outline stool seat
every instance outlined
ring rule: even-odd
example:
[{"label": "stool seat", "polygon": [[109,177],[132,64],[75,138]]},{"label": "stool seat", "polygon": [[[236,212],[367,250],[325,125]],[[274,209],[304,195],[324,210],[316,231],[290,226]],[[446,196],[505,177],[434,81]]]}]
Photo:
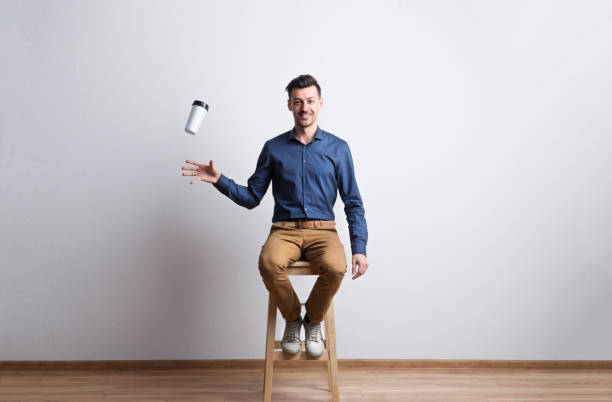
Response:
[{"label": "stool seat", "polygon": [[[274,361],[283,360],[302,360],[323,361],[327,363],[328,375],[328,385],[333,401],[339,401],[338,380],[338,370],[336,348],[335,320],[333,298],[324,317],[324,327],[325,337],[323,341],[325,349],[322,355],[317,357],[313,357],[307,354],[305,350],[305,341],[302,341],[302,348],[297,354],[293,355],[284,353],[281,348],[281,340],[275,339],[276,335],[276,331],[277,305],[270,292],[268,303],[268,311],[265,366],[264,379],[264,402],[271,402],[272,381]],[[308,261],[302,259],[290,265],[287,269],[287,275],[319,275],[317,268]]]}]

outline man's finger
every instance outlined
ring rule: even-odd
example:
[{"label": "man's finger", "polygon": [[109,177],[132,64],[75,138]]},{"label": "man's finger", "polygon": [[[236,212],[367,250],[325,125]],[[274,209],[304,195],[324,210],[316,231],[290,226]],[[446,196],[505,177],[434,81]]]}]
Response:
[{"label": "man's finger", "polygon": [[190,184],[194,184],[202,180],[201,179],[198,175],[198,177],[196,179],[191,182],[190,183]]},{"label": "man's finger", "polygon": [[354,275],[356,271],[356,262],[354,259],[352,262],[352,274]]},{"label": "man's finger", "polygon": [[198,170],[198,168],[197,167],[183,166],[182,169],[185,170]]},{"label": "man's finger", "polygon": [[201,166],[203,165],[199,163],[194,161],[188,160],[185,161],[188,163],[189,163],[193,164],[197,166]]}]

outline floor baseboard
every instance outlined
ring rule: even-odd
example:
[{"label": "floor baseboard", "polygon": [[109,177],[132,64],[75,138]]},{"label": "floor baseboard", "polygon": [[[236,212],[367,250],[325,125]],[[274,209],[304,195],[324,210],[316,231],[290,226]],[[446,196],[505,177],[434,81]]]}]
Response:
[{"label": "floor baseboard", "polygon": [[[264,359],[201,359],[199,360],[64,360],[40,361],[27,360],[17,361],[0,361],[0,370],[49,370],[90,369],[94,370],[107,369],[230,369],[264,369]],[[478,360],[456,359],[338,359],[339,369],[346,368],[379,368],[383,369],[400,368],[486,368],[549,369],[612,369],[612,360]],[[314,360],[312,361],[275,361],[275,365],[288,366],[310,364],[315,365],[327,362]]]}]

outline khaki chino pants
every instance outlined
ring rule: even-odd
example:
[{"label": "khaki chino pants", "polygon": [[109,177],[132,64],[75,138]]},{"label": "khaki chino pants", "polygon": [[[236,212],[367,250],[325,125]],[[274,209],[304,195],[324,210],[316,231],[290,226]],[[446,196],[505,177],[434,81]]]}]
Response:
[{"label": "khaki chino pants", "polygon": [[283,226],[273,222],[268,238],[261,249],[259,260],[259,268],[264,284],[275,300],[282,315],[285,320],[295,320],[301,314],[301,305],[287,274],[286,268],[303,256],[319,269],[319,275],[305,304],[306,312],[311,322],[316,323],[321,322],[340,286],[347,269],[347,261],[344,247],[339,238],[337,231],[334,227],[323,227],[308,229]]}]

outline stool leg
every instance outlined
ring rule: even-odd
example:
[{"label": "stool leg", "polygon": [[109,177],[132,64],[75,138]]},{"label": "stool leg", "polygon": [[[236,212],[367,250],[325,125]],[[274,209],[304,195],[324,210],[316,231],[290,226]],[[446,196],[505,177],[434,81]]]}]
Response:
[{"label": "stool leg", "polygon": [[338,376],[338,370],[336,348],[335,318],[333,299],[324,318],[324,319],[328,358],[329,358],[327,363],[328,367],[328,380],[329,390],[332,394],[332,401],[335,402],[339,401]]},{"label": "stool leg", "polygon": [[264,377],[264,402],[270,402],[271,400],[272,383],[274,356],[274,348],[275,336],[276,322],[277,306],[271,294],[269,295],[268,310],[266,346],[265,368]]}]

